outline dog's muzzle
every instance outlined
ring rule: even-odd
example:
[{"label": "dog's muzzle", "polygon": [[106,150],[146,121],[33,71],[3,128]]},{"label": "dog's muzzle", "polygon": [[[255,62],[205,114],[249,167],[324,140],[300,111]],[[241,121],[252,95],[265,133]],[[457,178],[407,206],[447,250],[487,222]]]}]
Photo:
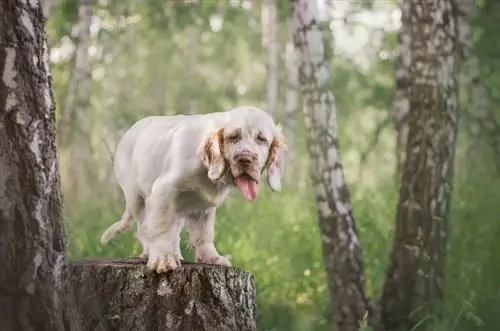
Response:
[{"label": "dog's muzzle", "polygon": [[246,152],[247,151],[243,152],[242,152],[235,155],[235,161],[241,168],[241,169],[245,171],[250,168],[256,163],[257,159],[258,158],[256,153]]}]

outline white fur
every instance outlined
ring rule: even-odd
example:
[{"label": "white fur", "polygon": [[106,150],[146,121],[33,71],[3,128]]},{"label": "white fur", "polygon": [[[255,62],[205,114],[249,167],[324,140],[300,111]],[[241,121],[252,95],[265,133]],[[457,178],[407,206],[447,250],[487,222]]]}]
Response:
[{"label": "white fur", "polygon": [[[279,190],[284,159],[284,144],[279,154],[280,160],[272,166],[266,164],[270,149],[270,144],[273,139],[283,140],[280,130],[268,114],[254,107],[242,106],[229,111],[199,115],[156,116],[144,118],[135,123],[123,136],[117,147],[114,164],[115,175],[125,197],[126,206],[121,220],[111,225],[102,235],[101,242],[104,244],[121,232],[133,229],[133,219],[139,220],[138,237],[144,247],[143,255],[148,257],[148,267],[158,272],[163,272],[180,267],[180,231],[185,226],[189,233],[190,244],[194,250],[197,262],[230,265],[229,261],[218,253],[214,245],[215,210],[226,199],[230,186],[234,186],[233,177],[241,173],[237,166],[237,155],[243,150],[257,156],[255,169],[258,174],[252,177],[259,181],[262,170],[268,167],[268,184],[274,190]],[[225,133],[239,130],[243,136],[238,143],[225,142],[224,147],[216,145],[211,150],[212,156],[217,157],[211,164],[205,152],[204,146],[217,130],[223,128]],[[267,141],[256,141],[257,131],[266,137]],[[221,154],[226,157],[220,160]]]}]

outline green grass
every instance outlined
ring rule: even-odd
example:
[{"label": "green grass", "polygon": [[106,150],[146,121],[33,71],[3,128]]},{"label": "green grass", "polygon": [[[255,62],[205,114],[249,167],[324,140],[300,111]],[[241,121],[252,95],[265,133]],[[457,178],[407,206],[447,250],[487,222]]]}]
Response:
[{"label": "green grass", "polygon": [[[331,319],[328,294],[322,262],[322,254],[313,193],[310,188],[295,191],[286,189],[280,194],[273,193],[266,189],[258,200],[252,203],[247,202],[235,192],[218,211],[216,227],[216,244],[221,253],[230,255],[233,263],[255,275],[258,291],[258,330],[322,331],[331,329]],[[500,299],[500,243],[498,239],[500,232],[500,179],[486,176],[488,163],[457,162],[451,221],[451,234],[449,244],[446,289],[446,315],[444,320],[433,323],[432,331],[449,331],[498,330]],[[390,174],[366,189],[361,189],[358,182],[353,193],[353,203],[364,254],[367,278],[366,287],[369,297],[378,298],[384,277],[386,264],[392,242],[394,215],[397,199],[396,189],[392,183]],[[140,254],[141,248],[133,231],[118,237],[106,246],[100,246],[99,237],[104,229],[121,216],[123,205],[120,199],[112,199],[109,190],[103,187],[92,201],[66,203],[66,221],[68,225],[70,259],[83,259],[101,257],[125,257]],[[182,246],[186,260],[192,259],[192,253],[186,250],[186,239],[184,234]]]}]

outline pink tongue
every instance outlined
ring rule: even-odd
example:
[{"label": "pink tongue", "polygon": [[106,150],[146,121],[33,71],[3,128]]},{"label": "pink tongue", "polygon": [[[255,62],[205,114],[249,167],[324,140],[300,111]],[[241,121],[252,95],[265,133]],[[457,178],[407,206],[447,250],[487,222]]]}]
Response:
[{"label": "pink tongue", "polygon": [[252,201],[256,199],[259,190],[258,185],[255,181],[250,178],[246,176],[243,176],[236,179],[236,185],[240,191],[244,196],[246,199]]}]

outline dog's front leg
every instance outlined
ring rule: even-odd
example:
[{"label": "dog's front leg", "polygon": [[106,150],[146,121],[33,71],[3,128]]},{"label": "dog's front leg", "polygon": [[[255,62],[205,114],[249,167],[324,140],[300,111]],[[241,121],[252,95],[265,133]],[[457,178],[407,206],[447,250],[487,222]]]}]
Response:
[{"label": "dog's front leg", "polygon": [[[180,244],[180,233],[184,224],[184,219],[180,218],[176,218],[175,222],[175,226],[177,227],[176,233],[177,232],[175,243],[176,253],[181,261],[182,259],[183,261],[182,251],[181,253]],[[138,256],[142,259],[147,259],[149,256],[149,250],[148,246],[143,244],[143,249],[142,253]],[[145,213],[143,209],[139,217],[140,222],[137,223],[137,234],[139,231],[142,223],[144,223]]]},{"label": "dog's front leg", "polygon": [[[145,218],[145,207],[141,209],[141,210],[137,216],[137,221],[138,219],[137,226],[137,231],[136,233],[138,234],[141,228],[141,226],[144,222]],[[149,255],[149,248],[145,244],[141,242],[143,247],[142,253],[139,256],[139,258],[143,259],[147,259]]]},{"label": "dog's front leg", "polygon": [[146,200],[146,210],[144,222],[140,226],[138,233],[138,238],[149,251],[148,262],[148,268],[160,273],[180,267],[180,261],[178,253],[178,238],[181,227],[176,222],[180,221],[175,218],[175,186],[173,181],[168,178],[159,178],[153,185],[150,196]]},{"label": "dog's front leg", "polygon": [[231,266],[231,264],[227,258],[219,254],[214,244],[215,216],[216,208],[209,208],[209,209],[196,213],[192,213],[187,217],[185,225],[187,230],[188,229],[190,245],[195,252],[196,261],[201,263],[225,265],[226,266]]}]

